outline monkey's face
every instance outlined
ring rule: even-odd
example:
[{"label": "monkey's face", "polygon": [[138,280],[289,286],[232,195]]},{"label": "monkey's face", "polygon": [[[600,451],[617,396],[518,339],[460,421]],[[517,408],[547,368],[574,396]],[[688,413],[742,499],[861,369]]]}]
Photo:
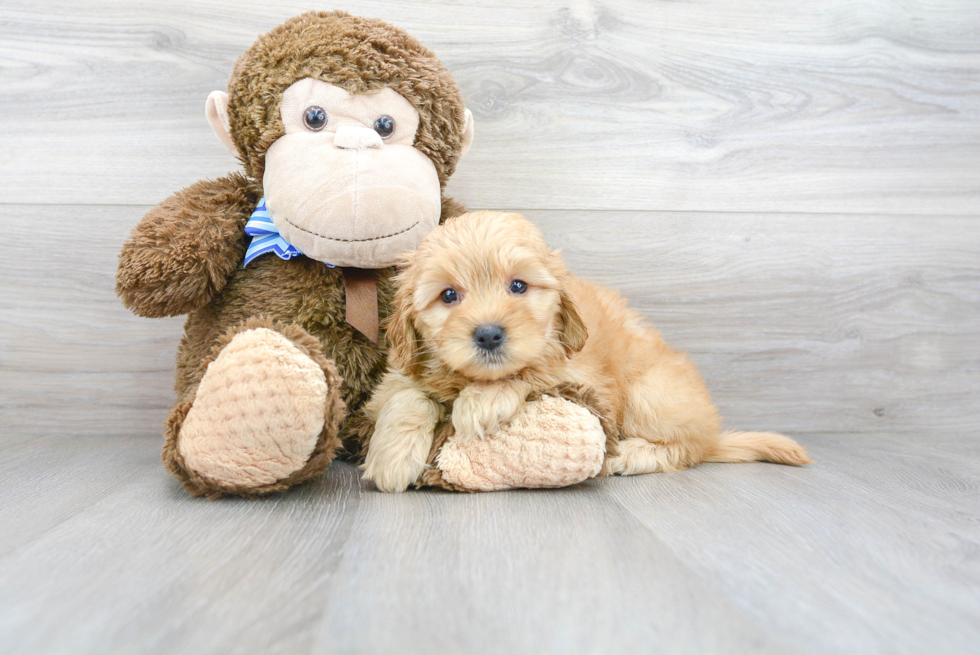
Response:
[{"label": "monkey's face", "polygon": [[441,190],[437,171],[429,158],[413,147],[420,115],[411,103],[390,87],[373,94],[351,94],[337,86],[307,77],[291,85],[284,93],[280,113],[286,131],[267,150],[263,183],[266,205],[272,219],[283,238],[311,258],[339,266],[379,268],[394,264],[402,253],[414,249],[425,234],[438,224],[441,212]]}]

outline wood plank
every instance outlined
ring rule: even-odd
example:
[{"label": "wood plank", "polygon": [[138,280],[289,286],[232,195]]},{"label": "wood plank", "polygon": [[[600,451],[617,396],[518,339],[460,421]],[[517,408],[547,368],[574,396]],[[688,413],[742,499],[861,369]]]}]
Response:
[{"label": "wood plank", "polygon": [[[372,490],[349,464],[337,463],[319,480],[288,493],[258,501],[189,499],[144,449],[157,446],[137,437],[66,436],[0,447],[2,455],[18,457],[16,477],[0,475],[0,520],[17,530],[0,557],[0,643],[13,652],[388,652],[645,652],[655,645],[657,652],[970,652],[980,634],[980,572],[974,555],[980,546],[976,517],[980,464],[957,453],[890,435],[820,435],[812,445],[819,464],[802,469],[765,465],[706,465],[689,472],[600,480],[564,490],[465,495],[428,491],[385,496]],[[44,513],[55,494],[74,501],[56,521],[51,514],[31,526],[30,509]],[[132,473],[107,490],[93,486],[88,474],[118,475],[128,461]]]},{"label": "wood plank", "polygon": [[[189,652],[212,653],[245,652],[304,652],[294,641],[309,638],[308,624],[318,615],[332,571],[336,566],[357,498],[355,470],[348,465],[291,494],[256,502],[233,500],[217,503],[188,497],[158,464],[140,459],[131,460],[138,477],[0,560],[0,636],[6,649],[21,652]],[[88,439],[94,449],[113,449],[118,439]]]},{"label": "wood plank", "polygon": [[161,468],[159,454],[162,441],[159,437],[142,438],[96,437],[61,434],[46,436],[35,433],[4,434],[0,441],[0,494],[0,556],[9,554],[126,486],[151,467]]},{"label": "wood plank", "polygon": [[[207,502],[186,497],[155,467],[134,459],[139,477],[0,559],[0,634],[6,646],[19,652],[70,649],[74,652],[239,652],[380,652],[396,646],[406,652],[599,652],[606,648],[638,650],[650,643],[663,644],[663,652],[797,652],[806,650],[751,620],[732,601],[715,599],[713,583],[686,578],[682,561],[659,546],[650,532],[632,530],[626,514],[602,499],[594,485],[563,492],[522,492],[476,496],[425,492],[387,497],[359,486],[353,467],[340,463],[314,485],[268,500]],[[115,447],[113,439],[88,439],[94,451]]]},{"label": "wood plank", "polygon": [[176,349],[184,319],[179,317],[152,321],[136,317],[124,309],[114,293],[114,277],[121,243],[148,207],[7,206],[5,213],[12,239],[0,264],[0,276],[5,280],[0,298],[0,404],[6,420],[0,432],[45,435],[70,430],[72,434],[127,434],[158,435],[173,399],[172,382]]},{"label": "wood plank", "polygon": [[887,431],[896,433],[975,432],[980,425],[975,400],[980,391],[980,243],[976,219],[884,216],[546,212],[527,212],[562,252],[573,272],[620,290],[675,348],[691,351],[730,427],[777,430],[791,433]]},{"label": "wood plank", "polygon": [[[583,212],[530,212],[576,273],[621,290],[676,348],[692,352],[731,427],[782,430],[794,434],[829,431],[935,435],[974,433],[980,425],[974,402],[980,391],[980,223],[974,218]],[[0,261],[0,401],[8,433],[157,434],[172,398],[173,359],[181,332],[181,319],[148,320],[129,315],[113,294],[113,278],[119,245],[147,207],[74,207],[69,221],[62,207],[8,206],[7,256]],[[43,263],[37,254],[38,234],[43,235]]]},{"label": "wood plank", "polygon": [[[531,1],[435,6],[422,0],[361,2],[356,12],[383,17],[408,29],[440,54],[455,73],[478,121],[476,145],[450,186],[451,193],[475,207],[660,210],[976,214],[980,192],[975,173],[980,163],[980,17],[972,0],[947,0],[942,3],[823,0],[806,3],[767,1],[736,5],[715,0],[696,3],[563,0],[547,10]],[[0,172],[4,202],[150,204],[201,178],[218,176],[237,166],[209,132],[201,110],[209,90],[224,88],[233,61],[259,34],[307,6],[299,3],[154,1],[142,3],[137,14],[129,3],[13,0],[0,8],[0,55],[5,95],[0,110]]]},{"label": "wood plank", "polygon": [[975,554],[980,548],[980,530],[975,519],[980,508],[980,467],[975,460],[928,448],[921,439],[913,442],[874,436],[824,435],[809,442],[817,464],[797,470],[767,464],[707,465],[685,473],[642,476],[604,485],[603,489],[682,557],[695,575],[718,581],[721,591],[778,634],[790,633],[826,652],[971,652],[980,638],[980,567]]},{"label": "wood plank", "polygon": [[611,480],[556,492],[519,491],[496,494],[464,495],[417,493],[398,495],[364,494],[350,540],[359,547],[346,551],[317,631],[313,652],[580,653],[639,652],[692,653],[807,652],[807,645],[789,633],[774,633],[764,621],[750,619],[733,599],[718,595],[715,580],[690,575],[682,554],[668,550],[655,530],[638,530],[631,516],[600,493]]}]

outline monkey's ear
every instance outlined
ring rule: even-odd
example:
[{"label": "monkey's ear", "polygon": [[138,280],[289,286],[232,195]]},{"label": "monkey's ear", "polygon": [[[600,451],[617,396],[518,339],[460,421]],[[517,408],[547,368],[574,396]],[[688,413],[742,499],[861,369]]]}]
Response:
[{"label": "monkey's ear", "polygon": [[474,120],[471,111],[467,108],[465,111],[466,124],[462,138],[462,146],[461,157],[467,153],[471,146],[473,141],[475,131]]},{"label": "monkey's ear", "polygon": [[215,134],[232,156],[237,158],[239,154],[230,133],[230,123],[228,112],[229,95],[222,91],[214,91],[209,94],[206,103],[206,116]]}]

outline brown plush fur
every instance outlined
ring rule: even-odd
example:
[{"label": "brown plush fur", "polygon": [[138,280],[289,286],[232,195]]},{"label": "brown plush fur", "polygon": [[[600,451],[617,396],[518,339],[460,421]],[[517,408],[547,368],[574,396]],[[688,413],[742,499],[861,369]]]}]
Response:
[{"label": "brown plush fur", "polygon": [[[272,254],[260,256],[243,269],[242,262],[249,239],[242,229],[263,194],[261,184],[266,150],[284,132],[279,114],[282,92],[297,80],[310,76],[357,93],[391,86],[413,103],[421,116],[415,146],[432,160],[444,185],[460,156],[465,119],[461,93],[450,75],[433,54],[404,32],[381,21],[353,17],[341,12],[308,12],[263,35],[238,61],[229,84],[231,133],[247,172],[210,181],[201,181],[175,194],[147,213],[122,247],[115,287],[124,305],[141,316],[156,317],[189,314],[177,359],[175,387],[177,402],[167,423],[166,465],[194,493],[215,496],[225,492],[249,495],[276,490],[321,471],[333,457],[337,444],[326,428],[313,458],[303,471],[265,490],[219,489],[185,471],[173,448],[180,426],[204,374],[206,363],[228,335],[260,316],[295,343],[313,340],[320,348],[307,347],[319,364],[333,362],[343,380],[338,393],[350,412],[358,410],[385,369],[385,340],[376,346],[345,322],[344,284],[341,272],[304,256],[285,261]],[[393,268],[377,270],[380,318],[389,315],[393,293]],[[449,198],[443,198],[442,220],[462,213],[463,207]]]},{"label": "brown plush fur", "polygon": [[308,77],[334,84],[351,93],[366,93],[390,87],[410,101],[420,112],[420,121],[414,146],[433,161],[443,185],[453,173],[461,152],[465,106],[454,78],[429,49],[409,34],[380,20],[352,16],[342,11],[329,12],[309,12],[293,18],[266,34],[239,58],[228,86],[230,101],[228,109],[232,132],[248,176],[261,180],[266,150],[285,132],[279,113],[282,93],[295,81]]},{"label": "brown plush fur", "polygon": [[124,305],[138,315],[152,318],[186,314],[209,302],[216,293],[220,292],[242,261],[249,239],[242,230],[262,193],[246,178],[238,173],[217,180],[198,182],[178,192],[148,212],[121,249],[116,280],[116,290]]},{"label": "brown plush fur", "polygon": [[[413,392],[452,405],[452,422],[457,434],[482,438],[522,410],[529,394],[569,383],[593,390],[606,419],[615,426],[620,441],[607,455],[607,472],[626,474],[681,470],[705,462],[767,461],[795,465],[809,463],[806,451],[790,438],[772,433],[721,432],[721,421],[695,365],[682,354],[674,352],[616,292],[576,278],[570,274],[557,254],[550,252],[539,230],[519,215],[481,212],[459,216],[426,236],[400,276],[395,311],[388,330],[392,365],[407,378],[396,387],[400,399]],[[479,350],[473,341],[476,327],[489,324],[501,325],[505,333],[501,348],[490,353]],[[373,462],[374,467],[397,479],[389,467],[404,465],[398,462]],[[453,289],[459,298],[447,304],[440,297],[445,289]],[[515,279],[528,283],[526,292],[514,293],[510,287]],[[432,438],[405,432],[400,440]]]}]

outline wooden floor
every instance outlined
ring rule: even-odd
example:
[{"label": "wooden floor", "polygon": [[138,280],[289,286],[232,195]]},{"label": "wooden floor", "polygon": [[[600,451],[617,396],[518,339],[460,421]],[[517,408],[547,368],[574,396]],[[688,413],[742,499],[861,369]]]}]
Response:
[{"label": "wooden floor", "polygon": [[540,225],[575,273],[615,287],[699,365],[730,428],[783,430],[806,445],[817,463],[801,470],[769,465],[709,465],[684,473],[596,481],[560,491],[460,495],[434,492],[380,495],[343,462],[310,485],[259,502],[192,500],[163,470],[158,457],[183,319],[145,320],[125,312],[112,292],[116,258],[123,239],[146,210],[182,186],[237,169],[203,119],[204,99],[227,82],[233,61],[257,35],[310,6],[304,2],[157,0],[4,0],[0,10],[0,655],[30,653],[976,653],[980,647],[980,17],[975,0],[650,1],[617,0],[353,1],[345,9],[399,23],[432,47],[455,73],[477,122],[476,142],[447,189],[473,209],[518,209]]},{"label": "wooden floor", "polygon": [[239,653],[616,653],[975,652],[980,641],[977,498],[980,494],[980,443],[951,437],[926,444],[914,439],[862,434],[861,438],[829,434],[804,438],[818,464],[802,470],[769,465],[707,465],[685,473],[606,479],[559,491],[524,491],[474,495],[427,492],[387,495],[374,492],[347,463],[335,466],[317,483],[262,502],[191,500],[160,468],[153,437],[34,437],[5,440],[0,451],[0,526],[0,650],[6,653],[65,652]]}]

